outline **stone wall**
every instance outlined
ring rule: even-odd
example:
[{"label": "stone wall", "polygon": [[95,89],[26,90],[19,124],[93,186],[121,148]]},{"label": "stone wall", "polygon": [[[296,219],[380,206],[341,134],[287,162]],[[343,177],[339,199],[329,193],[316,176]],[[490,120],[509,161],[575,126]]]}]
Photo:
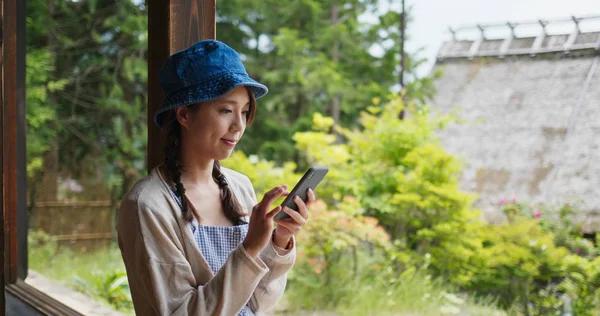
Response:
[{"label": "stone wall", "polygon": [[[582,96],[582,89],[594,60],[595,56],[565,57],[558,54],[532,57],[528,56],[499,58],[459,59],[440,61],[434,66],[434,71],[442,67],[444,76],[436,82],[437,94],[432,104],[442,112],[447,113],[457,108],[461,108],[460,117],[467,121],[463,124],[454,124],[440,133],[448,151],[465,158],[465,168],[461,184],[465,190],[476,192],[481,196],[476,205],[484,210],[486,217],[492,221],[500,219],[498,203],[500,199],[517,199],[537,202],[564,203],[576,203],[583,210],[581,219],[586,221],[585,230],[600,231],[600,64],[595,70],[586,93]],[[572,118],[580,96],[583,97],[578,116]],[[569,119],[574,120],[569,131]]]}]

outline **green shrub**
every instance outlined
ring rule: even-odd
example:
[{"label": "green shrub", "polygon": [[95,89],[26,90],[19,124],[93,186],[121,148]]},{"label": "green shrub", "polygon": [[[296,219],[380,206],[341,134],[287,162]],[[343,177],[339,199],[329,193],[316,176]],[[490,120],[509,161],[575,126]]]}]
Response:
[{"label": "green shrub", "polygon": [[490,225],[483,232],[483,247],[477,254],[482,264],[476,268],[467,287],[479,293],[489,293],[499,297],[502,305],[506,308],[516,303],[523,308],[527,308],[528,304],[532,301],[531,294],[536,293],[540,286],[553,282],[561,277],[561,262],[568,256],[568,252],[565,248],[555,246],[553,240],[554,236],[550,233],[544,232],[536,220],[525,220],[496,226]]},{"label": "green shrub", "polygon": [[129,310],[133,309],[132,300],[126,273],[122,271],[104,272],[106,271],[96,271],[92,273],[92,280],[87,280],[83,279],[76,275],[74,276],[71,284],[76,289],[81,292],[87,293],[93,296],[102,298],[118,310]]},{"label": "green shrub", "polygon": [[[503,309],[530,314],[556,313],[565,308],[565,301],[571,300],[573,309],[585,314],[598,309],[597,286],[590,281],[596,273],[587,265],[578,272],[570,272],[566,265],[576,255],[585,263],[596,257],[598,249],[589,241],[582,238],[578,228],[569,219],[574,209],[564,205],[554,216],[540,216],[541,212],[526,208],[526,203],[504,203],[504,210],[509,221],[500,225],[488,225],[480,220],[480,212],[473,208],[474,195],[460,191],[458,181],[461,169],[460,161],[445,151],[436,135],[437,130],[453,120],[452,116],[432,116],[429,108],[409,106],[410,115],[403,120],[396,119],[404,105],[398,99],[381,107],[377,104],[361,115],[361,129],[347,130],[334,126],[331,119],[315,113],[313,132],[297,133],[294,138],[299,149],[310,163],[330,166],[331,171],[319,190],[332,200],[332,205],[338,205],[344,196],[354,196],[358,199],[357,214],[378,219],[390,236],[392,246],[380,263],[400,274],[424,263],[423,258],[429,258],[428,271],[458,287],[479,297],[495,296]],[[340,143],[333,130],[344,136],[344,140]]]},{"label": "green shrub", "polygon": [[[543,256],[538,255],[535,259],[540,262],[542,257],[547,265],[553,267],[541,270],[541,281],[538,277],[529,290],[531,294],[530,301],[533,306],[531,314],[542,315],[553,313],[569,308],[577,315],[596,315],[600,313],[600,257],[598,257],[600,250],[593,242],[584,238],[580,226],[572,221],[572,215],[578,212],[572,205],[567,204],[560,206],[516,202],[510,203],[503,203],[503,210],[507,216],[509,222],[508,226],[513,226],[523,222],[528,222],[535,225],[537,231],[541,231],[547,236],[552,238],[555,249],[560,249],[560,253],[547,253]],[[564,306],[568,300],[570,306]],[[549,239],[547,237],[544,242],[548,243]]]},{"label": "green shrub", "polygon": [[[222,161],[222,165],[242,173],[250,178],[254,187],[259,202],[265,193],[276,186],[287,184],[290,191],[303,174],[296,174],[296,164],[292,162],[288,162],[281,166],[277,166],[274,162],[265,160],[255,156],[248,157],[242,151],[236,151],[227,159]],[[282,202],[281,198],[278,202]]]},{"label": "green shrub", "polygon": [[348,198],[340,204],[339,210],[330,210],[324,202],[318,200],[311,208],[310,222],[298,236],[298,259],[296,265],[290,274],[290,287],[300,292],[307,291],[313,292],[310,299],[302,300],[302,306],[295,306],[299,308],[332,308],[337,306],[349,295],[358,288],[365,277],[376,277],[385,256],[385,250],[391,246],[388,235],[378,224],[376,219],[357,214],[352,206],[358,201]]}]

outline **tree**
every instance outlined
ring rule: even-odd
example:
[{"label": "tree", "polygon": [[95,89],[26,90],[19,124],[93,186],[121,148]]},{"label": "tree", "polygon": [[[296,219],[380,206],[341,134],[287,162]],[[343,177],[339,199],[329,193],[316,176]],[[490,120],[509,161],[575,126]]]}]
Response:
[{"label": "tree", "polygon": [[[35,171],[47,170],[59,173],[64,177],[73,177],[92,187],[99,187],[101,192],[106,192],[103,187],[118,187],[114,194],[123,193],[142,173],[145,159],[146,133],[147,27],[147,15],[144,5],[128,1],[105,0],[89,1],[76,1],[56,0],[48,1],[32,0],[27,2],[28,92],[28,152],[30,177],[36,178]],[[56,153],[56,163],[42,167],[41,158],[50,153]],[[98,197],[107,197],[107,193],[100,193]]]},{"label": "tree", "polygon": [[[381,7],[388,7],[391,1],[330,0],[324,1],[308,0],[292,1],[260,0],[237,0],[220,3],[218,9],[217,37],[241,52],[251,75],[269,86],[272,92],[261,102],[255,126],[251,128],[243,144],[246,151],[279,162],[291,159],[302,162],[293,145],[292,136],[298,131],[310,130],[312,113],[327,113],[338,123],[346,127],[357,126],[360,111],[365,109],[374,97],[385,99],[390,95],[391,88],[396,84],[399,67],[399,12],[381,11]],[[407,70],[411,72],[416,64],[409,59]],[[419,91],[428,82],[419,79]],[[412,96],[415,89],[409,89],[408,93]]]},{"label": "tree", "polygon": [[[145,6],[138,1],[96,0],[79,1],[57,0],[46,1],[32,0],[28,2],[28,48],[33,59],[43,55],[48,67],[33,61],[28,71],[39,76],[29,86],[38,86],[45,95],[43,101],[30,100],[32,110],[36,107],[30,126],[30,162],[37,165],[38,170],[53,170],[63,176],[85,181],[85,187],[104,186],[117,189],[114,194],[117,198],[137,179],[143,175],[146,143],[147,17]],[[399,12],[382,11],[380,4],[391,1],[361,0],[294,1],[256,0],[233,0],[218,3],[217,36],[240,52],[251,75],[269,86],[272,92],[260,102],[259,115],[240,145],[246,153],[282,163],[293,160],[300,169],[304,169],[305,159],[294,146],[293,136],[297,131],[309,131],[313,113],[327,113],[342,126],[350,128],[358,125],[360,114],[374,97],[386,100],[397,81],[399,58]],[[405,93],[412,98],[424,100],[431,92],[429,78],[411,80]],[[408,74],[418,64],[408,57]],[[41,80],[46,72],[48,80]]]},{"label": "tree", "polygon": [[361,127],[352,129],[336,127],[348,140],[344,143],[335,145],[335,138],[329,131],[334,123],[332,119],[315,114],[313,131],[295,134],[299,150],[306,152],[307,159],[314,164],[330,166],[330,171],[325,181],[319,188],[319,194],[333,198],[329,203],[334,203],[346,195],[359,198],[361,206],[365,208],[365,215],[376,217],[389,233],[392,239],[401,243],[404,249],[422,255],[443,243],[449,243],[464,253],[478,247],[470,239],[480,223],[477,219],[479,214],[472,206],[474,196],[460,190],[458,181],[461,168],[460,161],[444,150],[436,131],[455,119],[451,116],[436,116],[431,114],[430,108],[413,103],[407,105],[409,116],[404,120],[398,120],[398,116],[404,105],[399,98],[381,106],[378,100],[361,115]]}]

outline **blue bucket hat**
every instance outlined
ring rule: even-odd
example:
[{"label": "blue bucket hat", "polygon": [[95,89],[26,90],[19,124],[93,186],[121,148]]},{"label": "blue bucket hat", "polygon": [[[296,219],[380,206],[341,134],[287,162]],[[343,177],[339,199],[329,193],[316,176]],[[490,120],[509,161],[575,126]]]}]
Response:
[{"label": "blue bucket hat", "polygon": [[241,86],[249,87],[257,100],[268,93],[268,87],[250,78],[237,52],[222,42],[215,40],[203,40],[188,48],[175,53],[169,57],[158,75],[162,88],[165,93],[165,98],[161,107],[154,115],[154,121],[159,127],[163,127],[162,114],[167,111],[178,107],[216,99]]}]

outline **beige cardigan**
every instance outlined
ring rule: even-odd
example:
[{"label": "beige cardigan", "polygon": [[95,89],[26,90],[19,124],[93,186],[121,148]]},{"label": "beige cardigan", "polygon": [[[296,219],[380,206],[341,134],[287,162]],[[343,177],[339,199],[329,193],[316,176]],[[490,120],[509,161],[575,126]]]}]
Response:
[{"label": "beige cardigan", "polygon": [[[180,208],[171,195],[170,189],[157,168],[139,182],[122,198],[117,224],[118,242],[125,264],[136,315],[237,315],[246,304],[257,314],[273,307],[283,294],[286,285],[287,273],[295,262],[295,245],[286,255],[279,255],[272,244],[268,245],[256,260],[249,256],[241,243],[231,254],[219,272],[214,275],[194,240],[189,222],[183,219]],[[221,168],[235,196],[249,213],[257,201],[252,184],[246,176],[226,168]]]}]

